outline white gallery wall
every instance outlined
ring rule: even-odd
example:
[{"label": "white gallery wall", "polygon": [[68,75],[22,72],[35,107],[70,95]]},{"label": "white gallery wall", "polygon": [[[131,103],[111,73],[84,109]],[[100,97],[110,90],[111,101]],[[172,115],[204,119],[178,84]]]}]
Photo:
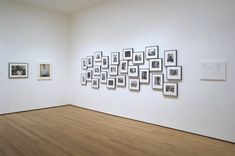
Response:
[{"label": "white gallery wall", "polygon": [[[234,48],[235,40],[235,1],[231,0],[157,0],[110,0],[100,5],[86,10],[73,15],[71,22],[71,52],[69,56],[70,98],[70,103],[99,111],[165,126],[208,136],[235,142],[235,101],[234,97],[235,75],[235,52]],[[122,51],[123,48],[134,48],[135,51],[143,51],[145,46],[160,45],[160,57],[163,57],[163,50],[170,49],[178,49],[178,64],[183,66],[183,80],[179,84],[179,94],[178,98],[168,98],[163,96],[161,91],[153,91],[150,85],[141,85],[140,92],[132,92],[128,90],[128,87],[111,90],[107,89],[105,85],[101,85],[99,89],[92,89],[90,83],[86,86],[80,86],[80,74],[85,73],[81,68],[81,58],[94,54],[95,51],[103,51],[104,56],[110,56],[111,52]],[[200,61],[208,59],[221,59],[227,61],[227,81],[200,81]]]},{"label": "white gallery wall", "polygon": [[[67,92],[67,83],[66,85],[68,75],[67,71],[68,65],[69,33],[69,19],[66,15],[41,9],[39,9],[23,4],[8,0],[0,0],[0,114],[48,107],[60,105],[68,103]],[[8,62],[20,62],[29,63],[29,79],[8,79]],[[38,62],[51,62],[53,70],[53,79],[50,81],[37,81],[37,66]]]}]

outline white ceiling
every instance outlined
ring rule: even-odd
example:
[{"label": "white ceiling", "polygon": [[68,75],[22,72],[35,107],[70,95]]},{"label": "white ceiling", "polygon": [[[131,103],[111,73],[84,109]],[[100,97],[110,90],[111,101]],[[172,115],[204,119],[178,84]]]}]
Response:
[{"label": "white ceiling", "polygon": [[64,13],[69,14],[79,11],[83,9],[85,9],[103,2],[107,0],[14,0],[20,2],[21,2],[32,5],[38,7],[46,9],[59,11]]}]

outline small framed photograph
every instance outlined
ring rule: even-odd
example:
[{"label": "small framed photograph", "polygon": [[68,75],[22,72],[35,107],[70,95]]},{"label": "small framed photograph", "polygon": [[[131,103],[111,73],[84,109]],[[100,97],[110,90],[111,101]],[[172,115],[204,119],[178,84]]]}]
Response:
[{"label": "small framed photograph", "polygon": [[9,66],[9,78],[28,78],[28,63],[11,63],[10,61]]},{"label": "small framed photograph", "polygon": [[159,46],[148,46],[145,48],[146,58],[147,59],[154,59],[159,57]]},{"label": "small framed photograph", "polygon": [[118,74],[118,69],[117,65],[110,65],[109,68],[109,76],[117,76]]},{"label": "small framed photograph", "polygon": [[129,90],[139,91],[140,89],[140,84],[139,79],[129,79]]},{"label": "small framed photograph", "polygon": [[107,81],[107,88],[110,89],[115,89],[116,87],[116,79],[114,78],[108,78]]},{"label": "small framed photograph", "polygon": [[134,52],[133,55],[133,64],[144,64],[144,52]]},{"label": "small framed photograph", "polygon": [[94,61],[97,62],[101,62],[102,56],[102,51],[97,51],[99,52],[95,52],[94,55]]},{"label": "small framed photograph", "polygon": [[45,63],[47,62],[41,63],[43,62],[39,63],[38,64],[38,80],[51,80],[52,78],[52,71],[51,67],[52,68],[50,63]]},{"label": "small framed photograph", "polygon": [[107,56],[103,56],[105,57],[102,57],[101,65],[102,69],[106,69],[109,68],[109,57]]},{"label": "small framed photograph", "polygon": [[133,54],[133,48],[129,48],[127,49],[123,49],[123,60],[132,60],[133,56],[132,58]]},{"label": "small framed photograph", "polygon": [[157,72],[161,72],[162,70],[162,59],[150,59],[149,61],[150,65],[149,65],[151,73],[152,72],[156,71]]},{"label": "small framed photograph", "polygon": [[86,80],[90,82],[92,79],[92,70],[87,70],[86,73]]},{"label": "small framed photograph", "polygon": [[88,68],[92,68],[93,66],[93,56],[88,56],[87,59],[87,66]]},{"label": "small framed photograph", "polygon": [[93,72],[94,76],[100,76],[101,69],[100,66],[94,66]]},{"label": "small framed photograph", "polygon": [[121,60],[120,63],[120,73],[123,74],[127,74],[128,72],[128,61],[124,60]]},{"label": "small framed photograph", "polygon": [[120,76],[117,76],[117,87],[125,87],[126,85],[126,76],[122,75],[118,75]]},{"label": "small framed photograph", "polygon": [[112,52],[111,55],[111,64],[114,65],[119,65],[120,56],[118,55],[120,55],[119,52]]},{"label": "small framed photograph", "polygon": [[87,83],[86,78],[86,74],[81,74],[81,85],[86,85]]},{"label": "small framed photograph", "polygon": [[152,87],[153,89],[157,89],[162,90],[163,88],[163,82],[164,78],[163,74],[152,74]]},{"label": "small framed photograph", "polygon": [[92,88],[97,89],[99,88],[99,79],[92,79]]},{"label": "small framed photograph", "polygon": [[165,66],[177,66],[177,50],[165,50],[164,53],[164,62]]},{"label": "small framed photograph", "polygon": [[128,66],[128,77],[138,77],[139,75],[139,67],[137,66]]},{"label": "small framed photograph", "polygon": [[149,82],[149,69],[140,69],[140,83],[144,83],[148,84]]},{"label": "small framed photograph", "polygon": [[178,95],[178,83],[164,83],[163,91],[163,95],[168,96],[172,96],[177,97]]},{"label": "small framed photograph", "polygon": [[106,71],[102,71],[100,75],[100,80],[102,84],[106,84],[107,82],[107,72]]},{"label": "small framed photograph", "polygon": [[167,67],[166,70],[167,79],[170,80],[182,80],[182,66],[174,66],[176,67],[172,66],[174,67]]},{"label": "small framed photograph", "polygon": [[82,60],[81,65],[83,70],[86,70],[87,68],[87,58],[82,58]]}]

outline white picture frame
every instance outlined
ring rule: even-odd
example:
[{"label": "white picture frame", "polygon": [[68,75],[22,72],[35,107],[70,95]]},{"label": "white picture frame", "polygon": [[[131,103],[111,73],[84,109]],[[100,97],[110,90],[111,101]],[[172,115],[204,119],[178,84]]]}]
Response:
[{"label": "white picture frame", "polygon": [[115,89],[116,87],[116,79],[114,78],[108,78],[107,81],[107,88],[110,89]]},{"label": "white picture frame", "polygon": [[91,84],[92,88],[97,89],[99,89],[99,79],[92,79],[92,83]]},{"label": "white picture frame", "polygon": [[116,77],[116,78],[117,83],[116,81],[117,87],[125,87],[126,85],[126,76],[124,75],[120,75]]},{"label": "white picture frame", "polygon": [[141,68],[139,71],[140,78],[138,79],[140,79],[140,83],[147,84],[151,83],[150,82],[150,75],[149,77],[150,74],[149,69],[145,68],[147,69]]},{"label": "white picture frame", "polygon": [[108,69],[109,67],[109,57],[107,56],[103,56],[101,61],[101,65],[102,69]]},{"label": "white picture frame", "polygon": [[128,84],[129,88],[128,86],[129,90],[134,91],[140,91],[140,83],[139,79],[129,79],[129,86]]},{"label": "white picture frame", "polygon": [[142,51],[140,52],[134,52],[133,55],[133,64],[136,65],[144,64],[144,52]]},{"label": "white picture frame", "polygon": [[139,66],[128,66],[128,77],[138,77],[139,75]]},{"label": "white picture frame", "polygon": [[147,59],[155,59],[159,57],[159,46],[149,46],[145,47],[146,60]]},{"label": "white picture frame", "polygon": [[167,80],[182,80],[182,66],[168,66],[166,69],[166,74]]},{"label": "white picture frame", "polygon": [[122,52],[123,58],[123,60],[132,60],[133,58],[133,53],[134,49],[132,48],[126,48],[128,49],[123,49],[123,54]]},{"label": "white picture frame", "polygon": [[163,94],[164,96],[168,96],[177,97],[178,95],[178,83],[174,83],[168,82],[166,83],[165,81],[163,89]]},{"label": "white picture frame", "polygon": [[177,50],[165,50],[164,53],[164,64],[166,67],[169,66],[177,66]]},{"label": "white picture frame", "polygon": [[116,65],[110,65],[109,68],[109,76],[117,76],[118,74],[118,66]]},{"label": "white picture frame", "polygon": [[164,75],[162,74],[152,74],[152,89],[162,90],[163,89]]},{"label": "white picture frame", "polygon": [[128,61],[126,60],[121,60],[120,63],[119,70],[121,74],[127,74],[128,72]]},{"label": "white picture frame", "polygon": [[107,82],[107,71],[101,71],[100,77],[100,81],[102,84],[106,84]]},{"label": "white picture frame", "polygon": [[38,80],[52,80],[52,64],[49,62],[38,62]]},{"label": "white picture frame", "polygon": [[86,76],[86,74],[81,74],[81,78],[80,76],[81,80],[79,81],[81,81],[81,85],[87,85]]},{"label": "white picture frame", "polygon": [[102,58],[102,51],[96,51],[98,52],[94,52],[94,62],[101,62]]},{"label": "white picture frame", "polygon": [[120,57],[120,53],[118,52],[112,52],[111,55],[111,65],[119,65]]},{"label": "white picture frame", "polygon": [[161,72],[162,70],[162,62],[163,62],[161,58],[157,59],[150,59],[149,62],[149,68],[151,72]]}]

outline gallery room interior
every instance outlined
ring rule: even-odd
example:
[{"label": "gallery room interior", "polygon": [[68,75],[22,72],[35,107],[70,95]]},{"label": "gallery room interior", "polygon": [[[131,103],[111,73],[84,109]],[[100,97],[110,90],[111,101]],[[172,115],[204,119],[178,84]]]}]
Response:
[{"label": "gallery room interior", "polygon": [[235,0],[230,0],[0,0],[0,156],[99,156],[234,156],[235,150],[235,102],[234,98],[235,76],[235,55],[234,51],[235,37]]}]

